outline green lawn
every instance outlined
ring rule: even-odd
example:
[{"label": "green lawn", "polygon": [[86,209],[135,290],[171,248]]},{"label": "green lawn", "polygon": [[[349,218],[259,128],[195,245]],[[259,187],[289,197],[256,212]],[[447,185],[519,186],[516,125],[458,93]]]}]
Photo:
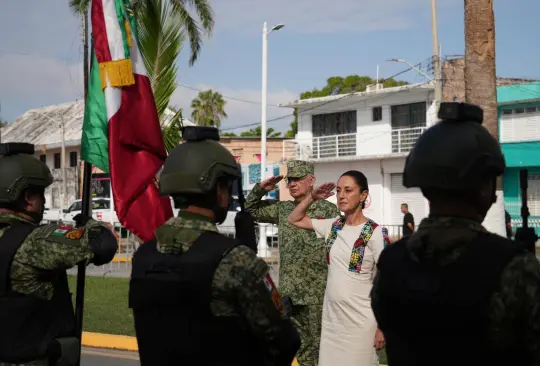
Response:
[{"label": "green lawn", "polygon": [[[92,277],[88,276],[86,280],[85,292],[84,331],[134,336],[133,316],[131,311],[128,307],[128,299],[129,279],[122,278],[102,277]],[[73,296],[73,302],[75,302],[76,276],[69,276],[70,286]],[[380,364],[386,364],[386,355],[384,349],[380,354]]]},{"label": "green lawn", "polygon": [[[135,336],[132,312],[128,307],[128,301],[129,279],[108,277],[108,278],[88,276],[86,279],[85,294],[84,320],[83,327],[85,331],[102,333]],[[76,276],[70,276],[69,280],[71,290],[73,294],[73,301],[75,305]]]}]

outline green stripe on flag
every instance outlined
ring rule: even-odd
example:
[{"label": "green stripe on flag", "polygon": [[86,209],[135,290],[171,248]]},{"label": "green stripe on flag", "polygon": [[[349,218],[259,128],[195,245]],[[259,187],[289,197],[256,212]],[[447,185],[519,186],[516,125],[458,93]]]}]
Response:
[{"label": "green stripe on flag", "polygon": [[125,27],[125,22],[128,20],[124,6],[123,0],[115,0],[115,5],[117,17],[122,35],[124,50],[125,58],[130,60],[130,49],[128,44],[126,28]]},{"label": "green stripe on flag", "polygon": [[86,101],[81,144],[81,159],[97,167],[109,174],[108,132],[108,120],[104,93],[101,87],[101,83],[99,65],[95,53],[93,45],[92,48],[92,56],[91,71],[89,77],[88,97]]}]

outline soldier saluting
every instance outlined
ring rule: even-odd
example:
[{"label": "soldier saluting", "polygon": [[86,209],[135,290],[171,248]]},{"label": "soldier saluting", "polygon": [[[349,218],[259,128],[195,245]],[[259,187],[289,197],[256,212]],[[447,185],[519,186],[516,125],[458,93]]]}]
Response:
[{"label": "soldier saluting", "polygon": [[[180,210],[178,217],[172,218],[156,231],[156,239],[142,245],[134,255],[130,289],[130,306],[133,310],[141,364],[145,366],[164,365],[251,366],[255,365],[290,366],[300,345],[298,334],[285,312],[284,305],[270,276],[268,266],[253,250],[254,243],[245,243],[219,234],[215,225],[224,221],[231,201],[233,184],[241,177],[241,169],[231,153],[217,142],[219,138],[218,129],[203,127],[185,127],[182,133],[185,142],[176,147],[167,158],[159,180],[161,195],[171,195]],[[251,218],[251,229],[255,226]]]},{"label": "soldier saluting", "polygon": [[[261,200],[265,195],[276,188],[276,184],[282,180],[284,176],[275,176],[255,185],[246,200],[246,210],[251,213],[258,222],[274,224],[278,225],[280,263],[279,268],[279,287],[281,294],[292,301],[292,319],[300,334],[302,344],[297,356],[297,360],[300,366],[310,366],[318,364],[323,302],[328,272],[326,256],[326,251],[323,239],[318,239],[315,233],[300,229],[288,223],[288,217],[298,204],[312,191],[315,181],[313,163],[300,160],[288,161],[286,178],[287,187],[294,201]],[[334,218],[340,215],[337,206],[326,200],[320,200],[311,206],[307,212],[308,216],[314,219],[319,218],[325,219]]]},{"label": "soldier saluting", "polygon": [[0,366],[17,365],[46,366],[57,365],[75,365],[79,357],[79,341],[76,337],[74,311],[68,284],[66,270],[82,262],[100,265],[108,263],[113,259],[118,247],[117,239],[105,225],[81,214],[74,217],[78,227],[73,229],[53,224],[39,225],[42,220],[45,206],[44,189],[52,184],[53,178],[49,169],[44,163],[34,157],[34,145],[10,143],[0,145],[0,325]]}]

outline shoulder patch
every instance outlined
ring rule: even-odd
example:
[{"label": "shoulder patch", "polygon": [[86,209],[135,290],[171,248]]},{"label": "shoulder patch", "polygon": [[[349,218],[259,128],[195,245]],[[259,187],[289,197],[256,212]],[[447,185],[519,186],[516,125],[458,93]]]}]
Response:
[{"label": "shoulder patch", "polygon": [[65,237],[69,239],[76,240],[80,239],[83,235],[85,231],[85,229],[83,228],[78,228],[80,229],[75,229],[67,232],[65,235]]},{"label": "shoulder patch", "polygon": [[51,236],[65,236],[70,230],[70,228],[66,226],[62,226],[58,228],[53,232],[52,232]]},{"label": "shoulder patch", "polygon": [[269,272],[267,272],[263,279],[263,284],[264,282],[265,286],[270,293],[272,297],[272,300],[277,310],[283,313],[285,312],[285,308],[284,304],[274,283]]}]

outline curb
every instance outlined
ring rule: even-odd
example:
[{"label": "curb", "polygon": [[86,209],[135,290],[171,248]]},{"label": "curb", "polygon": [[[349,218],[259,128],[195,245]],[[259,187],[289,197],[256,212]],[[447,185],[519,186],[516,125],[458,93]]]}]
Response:
[{"label": "curb", "polygon": [[[96,348],[102,348],[136,352],[138,351],[138,346],[137,342],[136,337],[120,335],[114,335],[98,333],[88,332],[83,332],[82,337],[82,346]],[[297,361],[295,358],[291,366],[299,366]],[[382,366],[387,366],[385,365],[379,365]]]},{"label": "curb", "polygon": [[[82,346],[96,348],[114,349],[119,350],[137,352],[138,348],[136,337],[120,335],[115,335],[98,333],[88,332],[83,332],[82,337]],[[299,366],[295,358],[291,366]]]},{"label": "curb", "polygon": [[114,335],[98,333],[88,332],[83,332],[82,337],[82,345],[87,347],[100,348],[115,349],[127,351],[138,351],[138,346],[136,338],[131,336],[118,335]]}]

